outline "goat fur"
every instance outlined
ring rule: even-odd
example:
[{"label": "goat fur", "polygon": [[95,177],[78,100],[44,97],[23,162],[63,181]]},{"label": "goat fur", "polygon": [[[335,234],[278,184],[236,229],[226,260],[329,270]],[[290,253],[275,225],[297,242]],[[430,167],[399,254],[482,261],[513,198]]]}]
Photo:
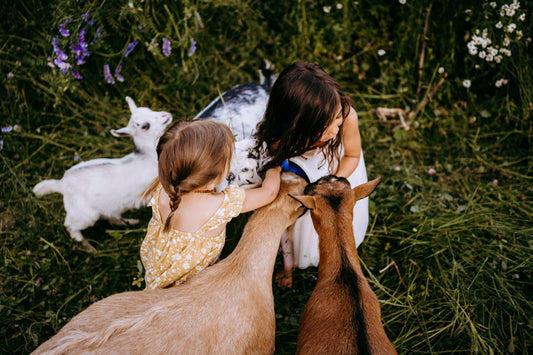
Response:
[{"label": "goat fur", "polygon": [[283,173],[280,191],[275,201],[255,211],[245,226],[241,239],[233,252],[226,258],[198,273],[181,285],[163,289],[126,292],[113,295],[95,303],[76,316],[55,335],[36,349],[33,354],[69,354],[78,353],[103,354],[273,354],[275,344],[275,318],[272,288],[272,275],[282,232],[300,216],[305,209],[287,194],[302,194],[306,182],[292,173]]},{"label": "goat fur", "polygon": [[380,306],[377,297],[371,288],[361,268],[353,235],[353,207],[357,201],[369,195],[381,181],[382,177],[350,189],[350,183],[345,179],[329,175],[306,187],[304,196],[295,197],[310,210],[313,224],[319,236],[319,246],[320,260],[317,283],[303,311],[297,341],[297,354],[397,354],[385,332],[381,319]]},{"label": "goat fur", "polygon": [[101,218],[107,219],[113,224],[136,224],[138,220],[124,219],[120,216],[127,210],[139,208],[146,205],[147,201],[141,199],[140,195],[158,173],[156,147],[160,137],[172,119],[171,113],[163,111],[154,111],[145,107],[138,107],[130,97],[126,97],[131,112],[131,116],[127,126],[117,130],[110,130],[114,137],[130,136],[133,140],[135,147],[134,152],[118,159],[96,159],[80,163],[68,169],[60,180],[52,179],[42,181],[33,188],[35,195],[40,196],[54,192],[61,193],[66,213],[64,224],[73,239],[82,243],[91,250],[95,250],[83,237],[81,231],[91,226]]}]

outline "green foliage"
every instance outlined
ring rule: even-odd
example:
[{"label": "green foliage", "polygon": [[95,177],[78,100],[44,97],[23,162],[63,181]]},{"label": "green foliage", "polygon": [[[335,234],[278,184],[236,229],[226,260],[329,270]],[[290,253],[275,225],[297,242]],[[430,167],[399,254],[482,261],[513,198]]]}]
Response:
[{"label": "green foliage", "polygon": [[[130,141],[111,137],[109,131],[127,124],[129,113],[123,97],[132,96],[138,105],[171,112],[176,120],[192,118],[215,97],[235,85],[256,80],[259,60],[269,59],[279,71],[296,60],[316,61],[337,79],[354,100],[359,117],[369,178],[385,174],[385,179],[371,197],[371,212],[367,238],[358,251],[370,282],[381,303],[384,327],[400,353],[527,353],[532,351],[532,256],[532,105],[531,5],[522,0],[519,15],[525,13],[525,21],[516,23],[524,35],[510,43],[512,54],[499,64],[470,55],[468,45],[478,30],[487,29],[494,43],[502,32],[495,28],[502,3],[493,8],[489,1],[450,2],[422,0],[401,2],[281,0],[264,2],[243,0],[187,1],[148,0],[123,2],[88,0],[63,0],[52,3],[26,0],[1,4],[3,20],[0,24],[0,97],[1,142],[0,259],[0,348],[7,353],[29,353],[91,303],[115,293],[144,288],[143,272],[138,252],[151,211],[146,208],[126,214],[142,221],[136,228],[112,226],[102,221],[83,232],[99,252],[90,255],[71,239],[63,226],[64,210],[59,194],[37,199],[30,189],[41,180],[59,177],[80,159],[122,156],[132,150]],[[294,353],[300,315],[317,279],[316,267],[295,271],[293,291],[283,291],[274,286],[277,319],[276,354]],[[87,46],[90,53],[78,67],[82,80],[49,65],[56,57],[52,44],[56,34],[62,49],[70,54],[68,41],[79,36],[84,27],[89,41],[101,27],[101,37]],[[377,107],[399,108],[408,114],[409,131],[396,127],[398,120],[379,121],[373,113]],[[233,251],[248,215],[232,220],[222,258]],[[107,82],[103,70],[107,63],[113,75],[119,64],[124,81]],[[69,38],[60,35],[60,25],[68,19]],[[164,55],[163,37],[171,42],[171,54]],[[127,45],[137,40],[139,44],[126,56]],[[503,77],[509,82],[499,88],[494,83]],[[79,16],[88,13],[93,26]],[[472,81],[468,89],[462,84],[465,79]]]}]

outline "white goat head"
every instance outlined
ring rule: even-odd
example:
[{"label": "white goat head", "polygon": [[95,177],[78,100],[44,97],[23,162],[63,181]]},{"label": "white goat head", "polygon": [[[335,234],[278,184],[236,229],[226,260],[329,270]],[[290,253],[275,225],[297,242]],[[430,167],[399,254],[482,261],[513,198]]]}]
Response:
[{"label": "white goat head", "polygon": [[116,137],[126,136],[130,136],[134,138],[135,146],[136,150],[155,149],[158,141],[168,125],[172,120],[172,115],[165,111],[154,111],[145,107],[137,107],[134,101],[129,97],[125,97],[131,112],[131,117],[126,127],[116,130],[111,130],[111,134]]}]

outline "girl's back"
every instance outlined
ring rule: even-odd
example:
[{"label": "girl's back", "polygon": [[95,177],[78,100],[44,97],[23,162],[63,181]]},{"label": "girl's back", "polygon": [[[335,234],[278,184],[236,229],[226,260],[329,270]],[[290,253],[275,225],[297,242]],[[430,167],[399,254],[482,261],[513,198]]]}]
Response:
[{"label": "girl's back", "polygon": [[[179,208],[175,212],[171,224],[172,229],[184,232],[195,233],[213,216],[223,203],[224,199],[224,192],[218,193],[192,193],[184,195],[181,200]],[[170,214],[169,199],[168,194],[161,193],[158,203],[161,216],[163,220]],[[207,231],[206,235],[214,236],[219,234],[224,228],[226,224],[219,226],[216,230]]]}]

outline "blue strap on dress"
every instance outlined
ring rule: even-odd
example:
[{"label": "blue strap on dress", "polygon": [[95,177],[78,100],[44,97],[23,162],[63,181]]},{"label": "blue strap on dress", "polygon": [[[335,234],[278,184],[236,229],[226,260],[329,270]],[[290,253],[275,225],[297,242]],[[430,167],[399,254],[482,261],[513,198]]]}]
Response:
[{"label": "blue strap on dress", "polygon": [[303,178],[309,183],[309,179],[307,175],[302,168],[293,162],[286,159],[281,165],[282,171],[291,172]]}]

